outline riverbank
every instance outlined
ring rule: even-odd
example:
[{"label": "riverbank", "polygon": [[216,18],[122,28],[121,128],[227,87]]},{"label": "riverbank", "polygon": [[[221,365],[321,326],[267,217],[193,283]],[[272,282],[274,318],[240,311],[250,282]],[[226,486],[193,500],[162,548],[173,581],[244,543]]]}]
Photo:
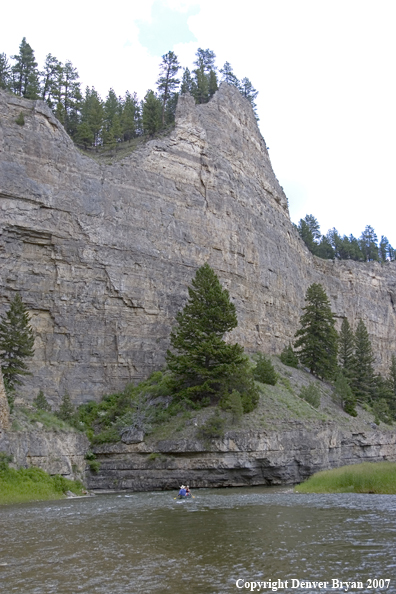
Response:
[{"label": "riverbank", "polygon": [[15,469],[9,467],[9,457],[3,454],[0,458],[0,505],[6,504],[59,499],[65,498],[68,491],[78,496],[82,496],[84,491],[83,483],[67,479],[59,475],[51,476],[43,470],[35,467]]},{"label": "riverbank", "polygon": [[298,485],[295,489],[295,493],[361,493],[384,494],[396,494],[396,462],[377,462],[376,464],[368,462],[351,466],[345,466],[331,470],[324,471],[317,473],[309,478],[305,483]]}]

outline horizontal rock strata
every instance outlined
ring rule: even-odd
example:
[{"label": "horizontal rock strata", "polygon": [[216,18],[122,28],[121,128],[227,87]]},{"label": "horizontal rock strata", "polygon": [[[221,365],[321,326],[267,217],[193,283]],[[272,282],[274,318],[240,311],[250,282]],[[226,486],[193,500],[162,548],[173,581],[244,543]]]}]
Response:
[{"label": "horizontal rock strata", "polygon": [[27,432],[10,432],[0,431],[0,452],[5,452],[13,457],[12,465],[17,468],[34,466],[42,469],[52,475],[58,474],[71,479],[84,477],[86,464],[85,456],[88,450],[89,442],[86,436],[80,433],[56,432],[41,432],[37,431]]},{"label": "horizontal rock strata", "polygon": [[361,462],[396,461],[396,434],[392,432],[369,431],[364,433],[343,432],[333,424],[325,423],[308,429],[300,423],[295,423],[295,428],[281,432],[259,432],[227,433],[225,439],[212,441],[210,446],[191,440],[170,440],[159,442],[151,447],[144,443],[127,445],[122,443],[101,445],[94,448],[100,467],[98,473],[88,472],[88,488],[99,490],[124,490],[141,491],[177,489],[180,484],[188,484],[192,487],[216,487],[295,484],[301,482],[317,471]]}]

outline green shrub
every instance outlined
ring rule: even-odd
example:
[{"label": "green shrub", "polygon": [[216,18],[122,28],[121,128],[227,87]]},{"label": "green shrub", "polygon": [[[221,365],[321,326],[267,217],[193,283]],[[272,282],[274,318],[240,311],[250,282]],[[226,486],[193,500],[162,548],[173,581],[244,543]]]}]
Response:
[{"label": "green shrub", "polygon": [[242,399],[240,394],[237,390],[233,390],[230,395],[228,394],[222,399],[220,404],[223,409],[229,411],[232,415],[232,419],[234,423],[239,420],[242,416],[244,411],[243,410],[243,406]]},{"label": "green shrub", "polygon": [[315,408],[318,408],[320,404],[321,398],[319,389],[314,383],[310,383],[308,386],[304,386],[301,388],[299,396]]},{"label": "green shrub", "polygon": [[92,472],[97,473],[99,470],[101,465],[99,460],[89,460],[88,463],[89,467]]},{"label": "green shrub", "polygon": [[4,452],[0,452],[0,472],[5,470],[8,469],[10,461],[11,463],[13,459],[13,456],[8,454]]},{"label": "green shrub", "polygon": [[392,425],[392,417],[390,409],[389,411],[389,406],[386,400],[382,398],[382,399],[377,400],[373,403],[372,408],[375,417],[374,422],[378,424],[382,421],[384,424]]},{"label": "green shrub", "polygon": [[17,470],[10,468],[6,459],[3,455],[0,467],[0,504],[24,502],[27,501],[55,499],[59,498],[67,491],[71,491],[81,496],[83,487],[82,482],[69,480],[59,475],[51,476],[41,469],[36,467],[24,468]]},{"label": "green shrub", "polygon": [[284,348],[280,356],[280,359],[283,364],[291,367],[296,368],[298,367],[298,358],[293,349],[290,343],[289,344],[289,345]]},{"label": "green shrub", "polygon": [[356,404],[356,398],[347,380],[341,372],[337,377],[334,385],[335,389],[335,394],[338,401],[344,410],[346,412],[353,417],[357,417]]},{"label": "green shrub", "polygon": [[256,366],[253,370],[253,375],[254,379],[262,383],[271,385],[275,385],[277,381],[278,377],[272,364],[270,360],[266,357],[260,353],[258,356]]},{"label": "green shrub", "polygon": [[225,421],[220,415],[220,414],[217,408],[215,412],[211,417],[209,417],[206,421],[198,430],[197,434],[198,438],[205,441],[216,438],[222,438],[224,435],[224,429]]},{"label": "green shrub", "polygon": [[44,411],[51,412],[51,407],[44,395],[43,391],[41,390],[40,390],[37,397],[33,400],[33,404],[36,409]]},{"label": "green shrub", "polygon": [[24,117],[23,112],[20,112],[20,113],[15,121],[17,125],[23,126],[25,124],[25,120]]},{"label": "green shrub", "polygon": [[72,423],[75,419],[75,414],[76,412],[69,395],[67,393],[63,395],[60,407],[58,412],[56,412],[56,416],[62,420],[66,422]]}]

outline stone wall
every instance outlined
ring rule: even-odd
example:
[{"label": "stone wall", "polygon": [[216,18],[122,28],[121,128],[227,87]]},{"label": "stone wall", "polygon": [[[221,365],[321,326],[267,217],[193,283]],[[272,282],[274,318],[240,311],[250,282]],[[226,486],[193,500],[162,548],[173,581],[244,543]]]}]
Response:
[{"label": "stone wall", "polygon": [[[323,261],[311,255],[290,222],[286,197],[272,170],[265,142],[259,131],[249,102],[233,87],[223,84],[209,104],[195,106],[192,97],[184,96],[179,99],[175,130],[166,138],[153,140],[121,161],[106,166],[81,154],[43,101],[26,101],[0,91],[0,313],[5,311],[17,290],[29,309],[35,333],[35,355],[23,396],[32,400],[41,388],[53,406],[67,390],[75,402],[82,402],[124,387],[127,381],[138,381],[163,364],[171,327],[187,296],[187,288],[197,268],[207,261],[215,269],[235,304],[240,324],[232,335],[249,351],[280,352],[296,332],[306,289],[313,281],[324,284],[339,322],[346,315],[354,327],[360,317],[365,321],[373,343],[379,369],[386,369],[391,353],[396,351],[396,262],[387,264]],[[14,122],[22,110],[26,124],[20,127]]]},{"label": "stone wall", "polygon": [[309,428],[295,421],[295,428],[275,432],[228,432],[223,440],[212,440],[210,448],[195,440],[170,440],[159,442],[151,447],[144,443],[127,445],[121,443],[96,446],[94,450],[100,463],[99,473],[88,473],[88,485],[90,489],[105,490],[125,490],[140,491],[176,489],[182,484],[188,484],[192,487],[211,487],[297,484],[318,471],[361,462],[396,461],[396,435],[394,431],[382,432],[377,430],[357,433],[342,431],[336,425],[329,423],[317,424]]}]

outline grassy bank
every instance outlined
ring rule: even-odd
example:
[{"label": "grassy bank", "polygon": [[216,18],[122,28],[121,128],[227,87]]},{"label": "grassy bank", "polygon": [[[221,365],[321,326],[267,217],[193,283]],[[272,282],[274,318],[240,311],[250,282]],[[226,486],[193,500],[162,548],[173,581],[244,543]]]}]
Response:
[{"label": "grassy bank", "polygon": [[4,456],[0,458],[0,505],[5,504],[44,500],[59,499],[64,497],[65,492],[69,490],[78,495],[82,495],[83,485],[79,482],[66,479],[60,475],[51,476],[41,469],[33,467],[25,469],[24,468],[17,470],[9,468],[7,459]]},{"label": "grassy bank", "polygon": [[396,463],[390,462],[383,462],[373,463],[368,462],[355,465],[345,466],[332,470],[319,472],[312,476],[305,482],[297,486],[294,490],[298,493],[364,493],[387,494],[396,494]]}]

